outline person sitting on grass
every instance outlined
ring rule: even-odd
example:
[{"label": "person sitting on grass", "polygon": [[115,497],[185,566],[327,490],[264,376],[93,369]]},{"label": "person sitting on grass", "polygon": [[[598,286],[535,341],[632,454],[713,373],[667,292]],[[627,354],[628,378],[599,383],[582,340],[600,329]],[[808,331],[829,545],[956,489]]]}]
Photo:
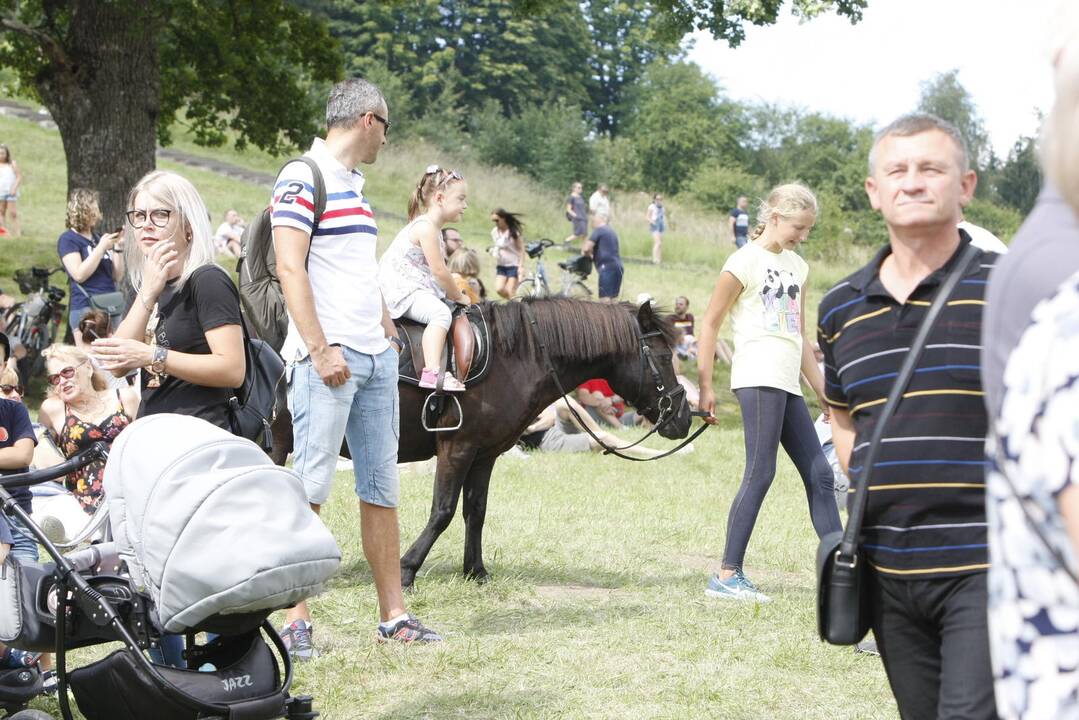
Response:
[{"label": "person sitting on grass", "polygon": [[[548,406],[525,431],[519,441],[526,449],[565,453],[603,452],[604,448],[596,438],[609,447],[622,448],[626,442],[602,429],[581,405],[569,396]],[[664,451],[637,446],[619,451],[628,456],[643,459],[650,459],[661,455]],[[692,453],[694,447],[690,444],[680,450],[679,454]],[[585,431],[586,426],[595,437]]]},{"label": "person sitting on grass", "polygon": [[668,316],[668,320],[682,333],[681,339],[676,349],[677,355],[684,359],[695,359],[697,354],[697,343],[695,335],[695,318],[689,311],[689,299],[685,296],[678,296],[675,300],[675,312]]},{"label": "person sitting on grass", "polygon": [[[446,222],[459,221],[467,207],[467,184],[458,172],[431,165],[425,172],[413,193],[408,206],[409,223],[400,231],[379,261],[378,280],[391,319],[405,317],[426,325],[422,338],[424,364],[419,383],[420,388],[435,389],[438,385],[442,355],[452,318],[451,310],[444,300],[448,299],[464,305],[471,304],[468,296],[459,289],[446,265],[441,240],[441,229]],[[465,385],[450,373],[446,373],[442,382],[442,389],[451,393],[465,390]]]}]

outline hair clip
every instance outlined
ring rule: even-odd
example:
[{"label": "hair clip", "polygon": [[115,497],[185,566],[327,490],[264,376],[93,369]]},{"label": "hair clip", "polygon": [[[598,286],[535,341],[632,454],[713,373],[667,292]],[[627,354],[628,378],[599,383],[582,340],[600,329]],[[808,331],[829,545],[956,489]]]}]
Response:
[{"label": "hair clip", "polygon": [[436,164],[432,164],[427,167],[425,171],[425,175],[437,173],[441,168]]}]

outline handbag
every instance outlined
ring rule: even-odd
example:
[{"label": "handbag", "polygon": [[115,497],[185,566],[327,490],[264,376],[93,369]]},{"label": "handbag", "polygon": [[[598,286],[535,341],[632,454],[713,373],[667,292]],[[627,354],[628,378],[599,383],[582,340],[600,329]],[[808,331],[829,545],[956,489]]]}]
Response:
[{"label": "handbag", "polygon": [[112,292],[91,294],[80,284],[75,283],[75,287],[79,289],[87,299],[91,309],[103,311],[111,317],[116,317],[124,315],[126,310],[127,305],[124,293],[117,291]]},{"label": "handbag", "polygon": [[285,366],[282,358],[273,347],[264,341],[250,337],[246,322],[241,315],[241,322],[244,338],[245,362],[245,375],[243,384],[234,390],[228,402],[228,413],[232,434],[257,442],[268,453],[272,451],[272,440],[271,425],[276,415],[279,386],[284,374]]},{"label": "handbag", "polygon": [[818,591],[817,604],[818,632],[822,640],[834,645],[854,645],[861,641],[869,630],[872,610],[864,554],[859,547],[860,535],[868,493],[869,480],[887,424],[894,413],[920,358],[929,335],[947,301],[971,262],[981,251],[969,243],[952,271],[941,286],[920,325],[873,430],[863,462],[864,469],[855,483],[854,496],[845,530],[828,533],[820,539],[817,554]]}]

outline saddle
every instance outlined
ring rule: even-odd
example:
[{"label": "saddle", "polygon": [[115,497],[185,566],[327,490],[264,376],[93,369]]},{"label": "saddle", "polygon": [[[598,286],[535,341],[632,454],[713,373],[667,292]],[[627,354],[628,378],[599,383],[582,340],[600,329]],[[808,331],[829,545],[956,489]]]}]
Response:
[{"label": "saddle", "polygon": [[[483,381],[489,372],[491,355],[491,343],[489,327],[486,319],[478,306],[471,305],[457,308],[454,312],[448,341],[443,352],[442,365],[470,387]],[[422,348],[422,336],[425,325],[403,318],[394,321],[403,347],[399,360],[399,381],[417,386],[424,364]]]}]

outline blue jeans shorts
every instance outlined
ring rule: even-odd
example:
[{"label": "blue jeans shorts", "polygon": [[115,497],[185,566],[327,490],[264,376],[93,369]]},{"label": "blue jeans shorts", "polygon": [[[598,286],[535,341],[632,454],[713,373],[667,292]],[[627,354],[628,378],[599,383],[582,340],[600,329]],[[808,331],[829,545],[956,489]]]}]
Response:
[{"label": "blue jeans shorts", "polygon": [[598,293],[600,298],[617,298],[619,295],[623,277],[623,265],[615,263],[608,263],[599,267],[598,272]]},{"label": "blue jeans shorts", "polygon": [[23,524],[15,517],[7,516],[14,542],[11,547],[10,554],[23,562],[39,562],[39,550],[37,540]]},{"label": "blue jeans shorts", "polygon": [[500,265],[496,265],[496,275],[511,278],[519,278],[518,270],[519,270],[518,266]]},{"label": "blue jeans shorts", "polygon": [[347,440],[355,471],[355,492],[364,503],[385,507],[397,507],[399,493],[397,461],[399,432],[398,354],[391,346],[378,355],[368,355],[342,345],[341,349],[352,376],[341,386],[329,387],[321,380],[309,357],[288,366],[288,404],[292,415],[294,439],[293,469],[302,478],[309,503],[323,505],[330,496],[335,469],[343,439]]}]

